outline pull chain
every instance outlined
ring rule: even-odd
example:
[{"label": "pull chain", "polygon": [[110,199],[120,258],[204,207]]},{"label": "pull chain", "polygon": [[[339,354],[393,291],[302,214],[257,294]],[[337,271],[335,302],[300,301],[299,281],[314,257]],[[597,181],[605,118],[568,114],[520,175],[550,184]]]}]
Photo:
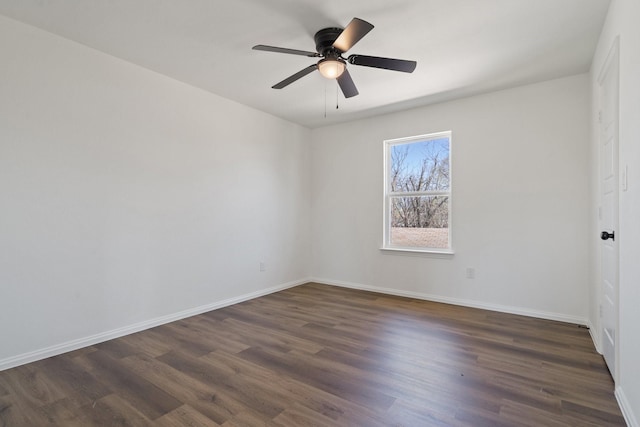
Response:
[{"label": "pull chain", "polygon": [[[326,120],[327,116],[328,94],[328,86],[329,82],[328,79],[325,83],[324,104],[324,117]],[[339,108],[339,93],[338,86],[336,83],[336,102],[335,107],[337,111]]]}]

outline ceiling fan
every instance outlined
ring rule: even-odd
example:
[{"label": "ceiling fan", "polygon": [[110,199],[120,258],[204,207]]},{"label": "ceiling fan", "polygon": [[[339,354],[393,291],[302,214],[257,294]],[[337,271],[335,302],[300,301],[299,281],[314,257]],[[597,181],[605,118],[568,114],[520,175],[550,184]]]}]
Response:
[{"label": "ceiling fan", "polygon": [[347,69],[347,63],[357,65],[411,73],[416,67],[416,61],[353,54],[346,58],[342,55],[350,49],[369,32],[375,27],[371,24],[359,18],[353,18],[346,28],[325,28],[320,30],[315,34],[316,52],[298,50],[265,45],[257,45],[252,48],[256,50],[297,55],[318,58],[322,58],[317,63],[307,67],[271,87],[275,89],[281,89],[303,77],[317,69],[325,77],[329,79],[336,79],[345,97],[349,98],[358,95],[358,91]]}]

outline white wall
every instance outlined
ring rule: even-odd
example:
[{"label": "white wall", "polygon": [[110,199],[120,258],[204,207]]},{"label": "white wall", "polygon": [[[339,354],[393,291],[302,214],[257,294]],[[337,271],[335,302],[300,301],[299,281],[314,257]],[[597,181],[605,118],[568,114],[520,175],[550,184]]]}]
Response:
[{"label": "white wall", "polygon": [[[589,82],[587,74],[571,77],[315,130],[312,135],[312,276],[319,281],[363,288],[377,288],[392,292],[577,322],[586,322],[588,308],[587,259],[589,144]],[[453,231],[454,256],[402,256],[381,253],[383,210],[383,140],[452,129]],[[465,267],[476,268],[476,279],[465,279]]]},{"label": "white wall", "polygon": [[[181,312],[293,284],[308,277],[309,225],[308,130],[28,26],[0,17],[0,260],[0,369],[101,337]],[[265,261],[267,272],[259,273],[259,261]]]},{"label": "white wall", "polygon": [[[592,66],[591,79],[593,98],[597,102],[597,78],[615,38],[619,36],[620,52],[619,149],[620,166],[628,165],[628,191],[620,192],[619,233],[620,266],[619,271],[619,294],[620,310],[618,339],[619,345],[618,380],[616,394],[630,426],[640,426],[640,370],[638,366],[640,359],[640,203],[640,27],[637,22],[640,17],[640,3],[636,0],[613,0],[598,46]],[[595,266],[591,271],[590,281],[592,294],[590,316],[597,332],[601,329],[598,314],[599,294],[599,269]],[[594,176],[597,176],[599,160],[597,156],[597,108],[592,112],[592,145]],[[591,240],[591,265],[598,266],[600,257],[600,244],[597,237]],[[591,213],[596,212],[599,202],[598,187],[593,182]],[[592,235],[599,230],[596,219],[592,219]]]}]

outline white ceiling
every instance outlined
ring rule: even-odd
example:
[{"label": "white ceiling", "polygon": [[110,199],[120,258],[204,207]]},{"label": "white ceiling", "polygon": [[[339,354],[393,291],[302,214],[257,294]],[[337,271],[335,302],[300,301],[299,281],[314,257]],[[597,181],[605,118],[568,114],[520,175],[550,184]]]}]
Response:
[{"label": "white ceiling", "polygon": [[[227,98],[311,128],[455,98],[584,72],[588,71],[610,0],[230,0],[0,0],[0,14],[35,26]],[[272,85],[313,63],[313,58],[251,50],[252,45],[263,44],[314,51],[313,34],[320,29],[333,26],[345,27],[354,16],[368,21],[376,27],[347,53],[411,59],[419,62],[415,72],[410,74],[350,65],[349,70],[361,95],[345,100],[334,82],[313,73],[281,90],[270,89]]]}]

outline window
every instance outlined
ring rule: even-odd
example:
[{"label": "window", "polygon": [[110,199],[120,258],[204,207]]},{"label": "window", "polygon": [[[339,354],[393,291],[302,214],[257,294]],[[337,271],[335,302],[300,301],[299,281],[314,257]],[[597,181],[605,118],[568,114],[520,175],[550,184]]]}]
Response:
[{"label": "window", "polygon": [[451,215],[450,160],[451,131],[432,134],[385,141],[385,187],[384,244],[383,249],[451,253],[451,235],[450,231]]}]

